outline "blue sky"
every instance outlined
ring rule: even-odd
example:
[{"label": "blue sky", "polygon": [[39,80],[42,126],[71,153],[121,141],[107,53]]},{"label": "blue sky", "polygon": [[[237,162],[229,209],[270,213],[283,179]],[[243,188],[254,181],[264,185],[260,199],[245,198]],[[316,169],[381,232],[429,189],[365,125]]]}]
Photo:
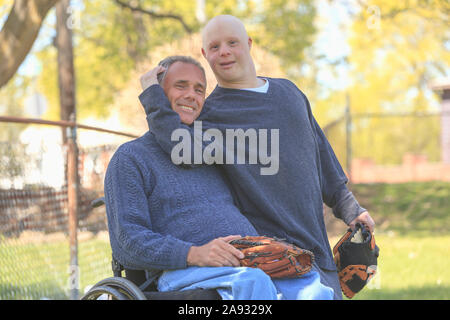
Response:
[{"label": "blue sky", "polygon": [[325,56],[324,67],[323,72],[319,72],[317,80],[322,83],[333,89],[341,89],[347,86],[349,84],[344,80],[349,78],[345,76],[347,70],[345,64],[341,64],[336,68],[339,75],[339,81],[329,73],[325,67],[325,64],[336,61],[340,61],[345,57],[349,55],[351,50],[346,40],[347,38],[346,28],[349,25],[345,23],[351,20],[348,13],[347,8],[337,1],[330,2],[326,0],[316,1],[319,15],[320,31],[314,44],[317,52]]}]

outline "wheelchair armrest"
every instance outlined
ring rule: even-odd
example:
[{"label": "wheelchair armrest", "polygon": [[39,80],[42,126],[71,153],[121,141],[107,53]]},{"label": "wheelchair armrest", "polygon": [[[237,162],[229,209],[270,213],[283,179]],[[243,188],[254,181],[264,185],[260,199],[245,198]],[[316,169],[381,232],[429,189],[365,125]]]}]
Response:
[{"label": "wheelchair armrest", "polygon": [[93,200],[90,205],[91,205],[92,208],[96,208],[101,206],[105,204],[105,198],[104,196]]}]

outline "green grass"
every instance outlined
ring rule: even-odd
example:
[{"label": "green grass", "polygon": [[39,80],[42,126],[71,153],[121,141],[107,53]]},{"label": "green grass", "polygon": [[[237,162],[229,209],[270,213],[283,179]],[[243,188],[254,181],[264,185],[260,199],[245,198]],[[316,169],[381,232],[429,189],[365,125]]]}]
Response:
[{"label": "green grass", "polygon": [[[450,245],[450,182],[423,182],[421,183],[386,184],[368,184],[352,185],[351,189],[362,206],[369,210],[376,223],[376,240],[380,250],[378,275],[359,293],[352,299],[450,299],[450,260],[448,256]],[[337,238],[329,240],[333,245]]]},{"label": "green grass", "polygon": [[[377,243],[380,248],[379,271],[377,275],[353,300],[368,299],[450,299],[450,260],[447,255],[450,244],[450,235],[444,236],[410,236],[404,237],[391,234],[383,234],[375,236]],[[10,244],[10,246],[0,245],[0,299],[39,299],[43,297],[54,299],[68,299],[68,247],[66,243],[60,242],[51,244],[31,245]],[[111,276],[109,243],[103,240],[88,240],[80,243],[79,248],[80,282],[81,294],[86,285],[93,284],[102,279]],[[330,242],[335,243],[338,239],[332,238]]]},{"label": "green grass", "polygon": [[364,184],[352,185],[351,189],[362,206],[368,209],[375,220],[380,231],[389,230],[400,234],[429,235],[441,235],[450,234],[450,182],[434,182],[411,183],[393,184]]},{"label": "green grass", "polygon": [[105,278],[113,276],[111,266],[111,260],[112,258],[110,245],[109,241],[101,240],[91,240],[89,241],[81,242],[79,246],[79,255],[80,277],[80,287],[83,291],[87,285],[92,285]]},{"label": "green grass", "polygon": [[[0,238],[0,276],[0,299],[39,299],[43,298],[58,299],[67,299],[69,295],[69,246],[67,241],[57,241],[52,243],[32,244],[22,244],[16,241],[8,241]],[[78,247],[79,283],[81,294],[87,285],[92,285],[104,278],[112,275],[110,264],[111,258],[111,250],[108,241],[95,239],[87,241],[80,242]]]},{"label": "green grass", "polygon": [[[352,300],[371,299],[398,299],[402,300],[406,299],[410,300],[417,299],[423,300],[432,299],[450,299],[450,260],[447,255],[450,247],[450,236],[437,236],[433,237],[411,236],[404,237],[384,234],[375,237],[380,250],[380,254],[378,262],[378,270],[377,274],[365,288],[355,296]],[[338,238],[334,238],[329,241],[334,244]]]},{"label": "green grass", "polygon": [[[450,260],[448,256],[450,245],[450,183],[432,182],[428,183],[353,185],[351,189],[361,204],[370,211],[377,224],[375,238],[380,249],[379,270],[376,277],[352,300],[367,299],[450,299]],[[45,297],[53,299],[68,299],[69,263],[69,247],[67,241],[60,240],[49,243],[27,244],[17,241],[0,237],[0,299],[39,299]],[[107,239],[96,238],[79,242],[79,259],[80,295],[86,287],[112,275],[111,266],[111,249]],[[334,237],[329,239],[332,247],[338,238]]]}]

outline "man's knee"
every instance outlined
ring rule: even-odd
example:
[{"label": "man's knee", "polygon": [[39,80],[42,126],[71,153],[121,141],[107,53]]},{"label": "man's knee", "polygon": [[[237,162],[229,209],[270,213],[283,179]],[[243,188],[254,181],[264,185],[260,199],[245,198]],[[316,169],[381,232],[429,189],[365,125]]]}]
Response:
[{"label": "man's knee", "polygon": [[242,273],[238,280],[240,283],[240,285],[245,287],[253,292],[253,296],[258,296],[262,295],[263,299],[277,299],[277,290],[270,276],[266,274],[262,269],[248,267],[243,269]]},{"label": "man's knee", "polygon": [[250,279],[255,278],[263,280],[269,280],[271,279],[270,276],[265,273],[262,269],[258,268],[246,267],[242,267],[243,272],[242,273],[244,276]]},{"label": "man's knee", "polygon": [[268,275],[262,270],[258,268],[245,267],[241,268],[243,269],[241,274],[239,278],[240,281],[245,281],[254,285],[257,285],[258,287],[267,286],[274,286],[274,285],[270,276]]}]

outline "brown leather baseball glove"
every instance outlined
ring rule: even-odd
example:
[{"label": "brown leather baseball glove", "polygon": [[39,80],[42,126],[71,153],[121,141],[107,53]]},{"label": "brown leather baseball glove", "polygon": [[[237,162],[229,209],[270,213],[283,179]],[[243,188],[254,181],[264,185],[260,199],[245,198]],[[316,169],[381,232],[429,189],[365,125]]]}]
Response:
[{"label": "brown leather baseball glove", "polygon": [[244,258],[240,260],[241,266],[259,268],[273,278],[292,278],[299,277],[311,270],[314,259],[314,254],[309,251],[288,243],[280,239],[263,236],[247,236],[232,241],[229,243],[244,253]]},{"label": "brown leather baseball glove", "polygon": [[379,249],[375,242],[375,238],[368,228],[358,223],[357,223],[354,230],[349,229],[333,248],[334,260],[337,267],[341,288],[346,297],[351,298],[357,293],[362,290],[376,273],[377,269],[377,261],[379,254]]}]

